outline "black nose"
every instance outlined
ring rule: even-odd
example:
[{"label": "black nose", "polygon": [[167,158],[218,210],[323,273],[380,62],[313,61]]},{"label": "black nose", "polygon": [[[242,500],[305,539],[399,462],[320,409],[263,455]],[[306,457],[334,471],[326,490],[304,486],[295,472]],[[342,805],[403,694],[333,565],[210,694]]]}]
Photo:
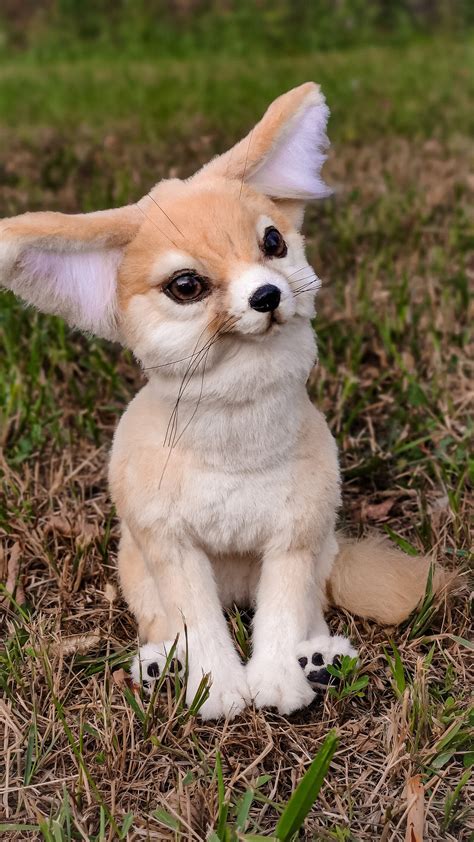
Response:
[{"label": "black nose", "polygon": [[281,293],[280,289],[276,286],[271,284],[267,284],[258,288],[252,295],[249,300],[249,303],[252,308],[259,312],[270,312],[276,310],[280,303]]}]

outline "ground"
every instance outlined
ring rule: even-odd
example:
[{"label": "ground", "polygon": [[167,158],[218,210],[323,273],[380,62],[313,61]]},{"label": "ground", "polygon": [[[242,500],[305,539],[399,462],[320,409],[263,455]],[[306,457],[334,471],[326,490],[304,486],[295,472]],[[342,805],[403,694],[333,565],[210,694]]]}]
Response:
[{"label": "ground", "polygon": [[[2,827],[12,839],[206,839],[243,839],[243,833],[272,837],[281,811],[330,730],[335,729],[338,745],[317,801],[305,820],[300,839],[404,840],[408,779],[419,773],[425,790],[425,840],[467,840],[473,830],[469,770],[473,759],[470,705],[467,566],[469,547],[469,403],[472,398],[472,370],[469,366],[469,292],[473,277],[473,44],[432,40],[401,47],[362,48],[280,59],[255,58],[252,67],[243,60],[101,62],[98,56],[43,66],[39,60],[10,60],[0,68],[0,102],[3,129],[0,144],[0,216],[35,209],[89,210],[135,200],[161,176],[188,173],[244,133],[274,94],[309,77],[322,82],[334,115],[329,129],[333,145],[325,176],[336,189],[334,198],[309,209],[305,227],[311,259],[324,281],[315,324],[321,359],[309,382],[310,395],[325,412],[339,443],[344,480],[343,526],[354,535],[377,527],[410,553],[429,552],[458,577],[449,598],[425,605],[403,628],[382,629],[339,612],[330,615],[331,630],[348,634],[361,653],[359,671],[312,709],[288,718],[251,709],[231,724],[201,724],[167,685],[150,703],[129,690],[123,673],[137,644],[136,627],[118,591],[116,572],[117,524],[105,487],[107,456],[116,421],[143,379],[133,360],[120,349],[70,333],[61,322],[25,311],[5,293],[0,308],[0,568],[9,596],[4,595],[5,646],[1,658],[4,787],[0,802]],[[234,612],[229,619],[243,656],[248,653],[246,619]]]}]

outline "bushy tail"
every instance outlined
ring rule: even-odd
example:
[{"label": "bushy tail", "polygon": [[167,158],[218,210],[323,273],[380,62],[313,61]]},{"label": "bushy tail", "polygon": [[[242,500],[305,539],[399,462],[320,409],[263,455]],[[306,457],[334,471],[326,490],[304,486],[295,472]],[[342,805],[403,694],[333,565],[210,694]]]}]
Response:
[{"label": "bushy tail", "polygon": [[[382,536],[373,536],[357,541],[352,541],[338,535],[339,552],[336,558],[327,584],[328,598],[330,603],[358,616],[374,620],[382,625],[395,625],[404,621],[417,606],[424,596],[432,558],[426,557],[415,557],[405,554],[394,547]],[[433,578],[433,592],[438,592],[447,583],[447,577],[443,570],[435,566]]]}]

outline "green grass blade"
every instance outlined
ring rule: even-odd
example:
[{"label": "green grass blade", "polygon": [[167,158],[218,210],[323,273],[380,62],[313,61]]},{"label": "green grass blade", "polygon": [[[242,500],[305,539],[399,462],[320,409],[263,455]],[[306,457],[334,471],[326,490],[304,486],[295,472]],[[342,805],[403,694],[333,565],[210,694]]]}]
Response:
[{"label": "green grass blade", "polygon": [[35,754],[36,738],[35,727],[33,723],[30,727],[29,732],[26,754],[25,761],[24,779],[23,780],[24,785],[29,785],[33,776],[35,767],[34,754]]},{"label": "green grass blade", "polygon": [[245,842],[277,842],[277,836],[266,836],[255,834],[245,834],[239,836],[239,840],[245,840]]},{"label": "green grass blade", "polygon": [[406,687],[406,679],[404,666],[398,649],[393,641],[389,641],[393,652],[393,660],[385,647],[382,647],[393,678],[393,686],[396,691],[397,695],[402,696]]},{"label": "green grass blade", "polygon": [[472,773],[472,769],[467,769],[462,776],[459,782],[456,786],[453,792],[448,793],[445,804],[443,825],[444,829],[448,828],[454,818],[453,813],[463,788],[469,781]]},{"label": "green grass blade", "polygon": [[385,524],[384,528],[386,532],[389,536],[399,548],[408,554],[412,556],[417,556],[418,552],[414,546],[405,539],[400,536],[396,533],[389,527]]},{"label": "green grass blade", "polygon": [[46,842],[55,842],[54,837],[51,832],[47,821],[40,821],[39,827],[45,841]]},{"label": "green grass blade", "polygon": [[180,822],[163,808],[160,808],[152,812],[153,817],[157,819],[158,822],[167,827],[173,830],[178,831],[180,826]]},{"label": "green grass blade", "polygon": [[435,597],[433,590],[433,583],[434,565],[430,564],[423,600],[416,613],[413,618],[409,635],[410,640],[420,636],[424,632],[428,629],[436,612]]},{"label": "green grass blade", "polygon": [[19,831],[24,832],[37,831],[41,828],[39,825],[29,824],[4,823],[0,823],[0,834],[11,832]]},{"label": "green grass blade", "polygon": [[251,788],[247,789],[242,798],[236,819],[236,829],[241,831],[245,829],[245,826],[247,822],[250,809],[254,799],[254,792]]},{"label": "green grass blade", "polygon": [[225,786],[222,768],[222,762],[220,752],[216,751],[216,763],[215,768],[218,792],[219,812],[217,827],[216,832],[219,839],[224,839],[228,813],[228,804],[225,800]]},{"label": "green grass blade", "polygon": [[331,731],[327,736],[321,748],[290,798],[278,823],[275,832],[276,837],[283,842],[290,839],[301,827],[307,815],[315,801],[328,770],[331,760],[337,746],[337,738],[335,732]]},{"label": "green grass blade", "polygon": [[143,726],[146,721],[146,715],[145,713],[138,703],[134,693],[127,685],[124,685],[123,690],[124,695],[128,703]]},{"label": "green grass blade", "polygon": [[125,815],[120,832],[120,839],[126,839],[127,835],[129,831],[132,826],[134,818],[134,814],[130,812]]}]

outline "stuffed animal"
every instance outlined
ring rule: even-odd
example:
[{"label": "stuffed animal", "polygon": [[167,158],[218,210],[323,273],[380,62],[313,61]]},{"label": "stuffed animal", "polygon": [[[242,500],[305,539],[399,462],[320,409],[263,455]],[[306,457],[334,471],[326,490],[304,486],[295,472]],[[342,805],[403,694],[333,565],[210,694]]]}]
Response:
[{"label": "stuffed animal", "polygon": [[[320,281],[306,259],[301,229],[306,202],[329,194],[322,178],[328,109],[318,86],[308,82],[276,99],[248,136],[186,180],[163,180],[135,205],[90,214],[31,213],[0,222],[0,282],[43,312],[62,315],[73,327],[120,342],[132,351],[148,376],[148,383],[130,403],[116,430],[110,462],[110,491],[122,524],[118,564],[122,591],[137,620],[142,645],[132,668],[133,677],[150,692],[173,652],[187,668],[187,700],[191,701],[204,675],[211,674],[210,693],[200,712],[204,718],[232,717],[253,701],[257,707],[273,706],[286,715],[311,703],[317,688],[328,684],[327,666],[343,655],[357,655],[348,639],[330,634],[323,615],[328,603],[386,625],[404,621],[423,596],[430,560],[408,557],[376,537],[352,543],[335,533],[341,486],[337,448],[326,421],[308,398],[305,385],[317,355],[313,328],[314,302]],[[223,609],[234,604],[254,607],[251,659],[244,666],[232,642]]]}]

